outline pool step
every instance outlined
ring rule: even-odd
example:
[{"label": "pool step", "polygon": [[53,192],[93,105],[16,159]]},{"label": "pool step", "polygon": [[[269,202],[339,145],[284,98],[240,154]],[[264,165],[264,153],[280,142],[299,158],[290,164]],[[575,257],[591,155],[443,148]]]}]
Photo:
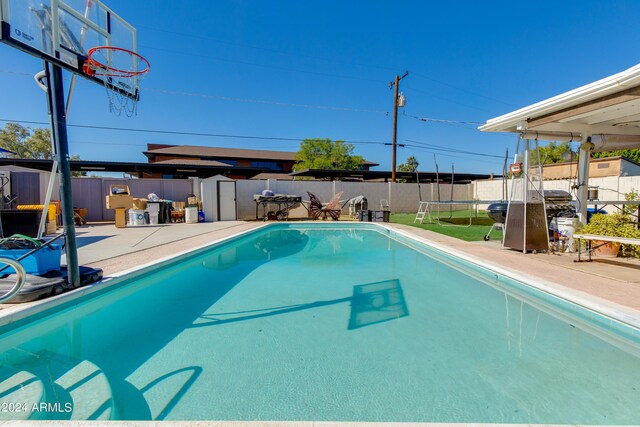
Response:
[{"label": "pool step", "polygon": [[[0,420],[110,420],[115,411],[114,401],[110,384],[106,376],[99,367],[87,360],[78,362],[58,356],[50,359],[50,364],[36,374],[7,367],[0,368],[0,378],[8,378],[0,383],[0,405],[7,405],[6,409],[0,408]],[[43,382],[43,378],[56,378],[54,382]]]},{"label": "pool step", "polygon": [[33,406],[38,405],[45,400],[45,389],[44,385],[40,379],[32,373],[25,371],[17,371],[6,368],[0,369],[0,378],[9,377],[0,383],[0,416],[0,420],[26,420],[31,418]]},{"label": "pool step", "polygon": [[108,379],[101,369],[90,361],[84,360],[66,372],[54,382],[69,394],[73,408],[70,420],[109,420],[113,412],[114,406],[112,391]]}]

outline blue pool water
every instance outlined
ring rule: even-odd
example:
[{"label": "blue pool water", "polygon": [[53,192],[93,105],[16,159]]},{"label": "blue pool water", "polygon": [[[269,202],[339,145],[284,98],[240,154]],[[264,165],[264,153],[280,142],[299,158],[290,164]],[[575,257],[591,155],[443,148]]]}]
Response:
[{"label": "blue pool water", "polygon": [[[377,227],[361,225],[272,225],[162,268],[95,297],[23,325],[0,329],[0,410],[0,418],[56,418],[194,420],[308,420],[598,424],[637,424],[640,420],[640,348],[638,331],[571,305]],[[21,402],[60,404],[25,412],[15,404]]]}]

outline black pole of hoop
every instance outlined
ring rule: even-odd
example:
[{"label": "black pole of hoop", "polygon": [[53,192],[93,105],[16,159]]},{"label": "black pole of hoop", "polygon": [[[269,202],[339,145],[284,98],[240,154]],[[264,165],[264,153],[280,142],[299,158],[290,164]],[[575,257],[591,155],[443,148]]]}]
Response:
[{"label": "black pole of hoop", "polygon": [[80,280],[73,207],[71,181],[70,162],[67,132],[65,97],[61,67],[45,60],[45,66],[47,77],[47,97],[51,118],[52,133],[60,178],[60,193],[62,208],[63,227],[65,235],[65,247],[68,276],[67,280],[74,288],[80,286]]}]

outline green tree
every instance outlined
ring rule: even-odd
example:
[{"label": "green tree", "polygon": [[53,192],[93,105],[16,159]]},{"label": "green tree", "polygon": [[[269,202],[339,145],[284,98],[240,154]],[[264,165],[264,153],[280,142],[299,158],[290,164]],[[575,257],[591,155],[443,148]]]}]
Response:
[{"label": "green tree", "polygon": [[622,156],[627,158],[637,163],[640,163],[640,149],[629,149],[625,150],[620,150],[600,152],[592,153],[592,158],[603,158],[617,156]]},{"label": "green tree", "polygon": [[356,170],[360,169],[366,160],[360,155],[353,155],[354,146],[343,141],[332,141],[329,139],[306,139],[301,143],[299,151],[295,155],[296,162],[293,169],[297,171],[308,169]]},{"label": "green tree", "polygon": [[419,164],[419,163],[415,157],[416,156],[409,156],[411,157],[407,158],[406,162],[401,164],[397,166],[397,171],[404,172],[416,172],[418,168]]},{"label": "green tree", "polygon": [[[542,164],[548,164],[566,162],[562,157],[563,153],[570,151],[571,149],[569,142],[565,142],[559,143],[552,141],[548,145],[539,147],[540,160]],[[537,159],[534,151],[531,158],[533,163],[537,165]]]},{"label": "green tree", "polygon": [[38,128],[34,130],[15,123],[8,123],[5,128],[0,130],[0,147],[15,152],[15,158],[34,159],[52,159],[51,140],[50,132],[48,129]]},{"label": "green tree", "polygon": [[[24,159],[52,159],[53,155],[51,145],[51,134],[49,129],[41,128],[37,128],[33,130],[16,123],[8,123],[4,129],[0,129],[0,147],[4,148],[15,153],[12,157]],[[82,171],[75,171],[71,175],[77,177],[86,176],[86,172]],[[70,160],[80,160],[80,155],[71,155]]]},{"label": "green tree", "polygon": [[[539,148],[541,161],[543,164],[558,163],[566,161],[562,158],[562,154],[570,150],[569,142],[564,142],[559,144],[556,142],[551,142],[547,145]],[[592,153],[592,158],[603,158],[619,156],[625,157],[637,163],[640,163],[640,149],[627,149],[625,150],[620,150],[597,152]],[[577,155],[572,159],[576,162]]]}]

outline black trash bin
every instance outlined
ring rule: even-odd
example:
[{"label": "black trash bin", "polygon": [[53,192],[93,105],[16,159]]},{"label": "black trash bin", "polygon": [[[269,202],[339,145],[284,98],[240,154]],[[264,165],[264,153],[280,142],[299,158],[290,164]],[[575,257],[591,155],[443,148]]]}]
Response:
[{"label": "black trash bin", "polygon": [[359,221],[364,222],[370,222],[371,220],[371,211],[367,210],[361,210],[359,211],[358,212],[358,217]]},{"label": "black trash bin", "polygon": [[40,210],[0,210],[0,219],[2,234],[0,237],[8,237],[14,234],[21,234],[30,237],[37,237],[42,211]]},{"label": "black trash bin", "polygon": [[170,201],[162,201],[160,202],[158,222],[161,224],[170,223],[171,221],[172,202]]},{"label": "black trash bin", "polygon": [[390,211],[386,210],[376,210],[374,211],[370,211],[371,213],[371,221],[374,222],[389,222],[389,217]]}]

